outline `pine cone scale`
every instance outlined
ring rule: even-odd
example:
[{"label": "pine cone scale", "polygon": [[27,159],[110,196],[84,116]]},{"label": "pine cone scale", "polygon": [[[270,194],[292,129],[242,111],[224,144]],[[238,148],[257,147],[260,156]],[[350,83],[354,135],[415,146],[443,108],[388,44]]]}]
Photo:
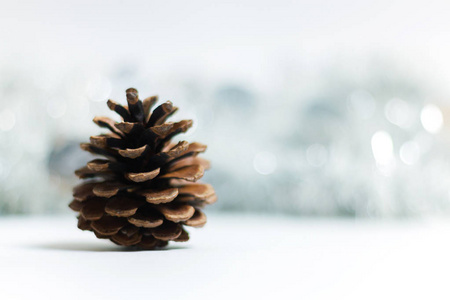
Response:
[{"label": "pine cone scale", "polygon": [[138,192],[138,194],[144,196],[147,202],[153,204],[158,204],[170,202],[175,199],[178,195],[178,193],[179,193],[177,188],[171,188],[169,189],[156,191],[152,190],[146,190]]},{"label": "pine cone scale", "polygon": [[128,218],[128,222],[138,227],[150,228],[154,228],[160,226],[163,222],[163,218],[160,217],[154,213],[148,212],[137,212],[136,214]]},{"label": "pine cone scale", "polygon": [[103,217],[106,203],[106,199],[101,199],[92,198],[83,203],[83,205],[80,211],[80,214],[87,220],[92,221],[101,219]]},{"label": "pine cone scale", "polygon": [[139,173],[126,173],[125,176],[128,179],[135,182],[144,182],[152,179],[159,175],[160,171],[160,169],[158,168],[149,172]]},{"label": "pine cone scale", "polygon": [[192,218],[184,222],[185,225],[193,227],[201,227],[205,225],[207,220],[205,214],[199,210],[196,210]]},{"label": "pine cone scale", "polygon": [[122,197],[118,196],[113,198],[109,201],[107,203],[104,208],[104,211],[108,214],[112,216],[121,217],[129,217],[134,215],[139,207],[143,206],[145,203],[144,201],[126,197]]},{"label": "pine cone scale", "polygon": [[195,212],[195,208],[189,205],[185,204],[170,204],[168,205],[160,205],[156,207],[164,216],[167,220],[171,221],[176,223],[189,220],[194,214]]}]

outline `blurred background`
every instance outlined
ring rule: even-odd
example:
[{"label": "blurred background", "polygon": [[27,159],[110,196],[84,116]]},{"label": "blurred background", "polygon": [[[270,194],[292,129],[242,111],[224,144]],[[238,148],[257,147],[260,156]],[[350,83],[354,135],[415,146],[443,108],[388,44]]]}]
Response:
[{"label": "blurred background", "polygon": [[412,217],[450,213],[450,17],[449,1],[353,1],[345,0],[285,1],[141,1],[91,1],[79,0],[3,1],[0,8],[0,214],[70,213],[71,189],[78,181],[72,172],[91,158],[77,146],[102,131],[91,120],[97,115],[116,116],[105,106],[108,98],[125,104],[125,88],[136,87],[142,98],[158,93],[161,101],[171,100],[180,109],[173,119],[192,118],[195,126],[180,139],[205,143],[208,147],[205,157],[211,160],[213,167],[203,179],[215,186],[220,200],[209,211],[239,211],[280,214],[382,218]]}]

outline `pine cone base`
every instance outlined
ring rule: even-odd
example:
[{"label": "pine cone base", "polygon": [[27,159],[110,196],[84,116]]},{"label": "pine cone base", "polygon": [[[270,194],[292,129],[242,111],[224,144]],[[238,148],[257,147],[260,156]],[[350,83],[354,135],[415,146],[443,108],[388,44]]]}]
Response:
[{"label": "pine cone base", "polygon": [[184,242],[190,239],[184,226],[201,227],[206,223],[206,217],[201,208],[218,200],[211,185],[197,182],[209,167],[209,162],[197,156],[206,150],[206,146],[199,143],[189,143],[183,140],[175,144],[171,142],[173,137],[188,130],[192,125],[192,120],[183,120],[179,122],[165,122],[177,109],[169,100],[151,111],[151,107],[158,101],[156,95],[139,101],[137,89],[129,88],[126,92],[128,106],[123,106],[109,99],[108,107],[122,117],[122,122],[118,122],[106,117],[97,117],[93,120],[98,126],[108,129],[109,133],[90,137],[90,143],[81,143],[81,149],[103,157],[92,160],[85,166],[75,171],[76,176],[85,181],[73,189],[73,201],[69,204],[70,208],[78,213],[78,229],[93,231],[97,238],[110,240],[114,243],[123,246],[133,246],[143,249],[151,249],[167,246],[169,241]]}]

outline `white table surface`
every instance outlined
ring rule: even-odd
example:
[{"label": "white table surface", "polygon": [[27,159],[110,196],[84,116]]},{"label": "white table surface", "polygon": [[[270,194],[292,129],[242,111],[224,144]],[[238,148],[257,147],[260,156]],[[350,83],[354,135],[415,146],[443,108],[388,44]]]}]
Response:
[{"label": "white table surface", "polygon": [[175,243],[166,250],[156,251],[125,251],[108,241],[98,240],[91,233],[77,230],[75,216],[23,217],[0,217],[0,299],[232,299],[450,299],[450,220],[438,219],[391,221],[356,221],[352,220],[233,215],[210,215],[206,227],[202,229],[190,229],[191,239],[188,243]]}]

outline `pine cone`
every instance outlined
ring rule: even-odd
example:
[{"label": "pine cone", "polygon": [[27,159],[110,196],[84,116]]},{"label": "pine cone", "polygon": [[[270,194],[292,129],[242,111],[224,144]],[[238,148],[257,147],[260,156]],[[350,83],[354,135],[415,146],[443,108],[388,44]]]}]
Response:
[{"label": "pine cone", "polygon": [[151,107],[158,101],[156,96],[139,101],[137,89],[129,88],[126,92],[128,108],[108,99],[107,106],[122,117],[123,122],[118,123],[107,117],[96,117],[93,122],[108,129],[112,132],[90,137],[90,143],[81,143],[81,149],[106,158],[92,160],[84,167],[74,172],[78,177],[87,180],[73,189],[73,200],[68,207],[79,213],[78,220],[78,229],[93,231],[98,238],[109,239],[118,245],[131,246],[147,249],[166,246],[169,241],[183,242],[189,239],[188,233],[184,230],[184,226],[202,227],[206,222],[206,215],[199,209],[216,201],[216,196],[211,184],[194,183],[203,176],[204,170],[209,168],[209,162],[196,156],[207,149],[205,145],[183,141],[174,144],[170,141],[175,135],[185,132],[192,126],[192,120],[185,120],[178,122],[165,122],[178,109],[169,101],[159,106],[150,113]]}]

